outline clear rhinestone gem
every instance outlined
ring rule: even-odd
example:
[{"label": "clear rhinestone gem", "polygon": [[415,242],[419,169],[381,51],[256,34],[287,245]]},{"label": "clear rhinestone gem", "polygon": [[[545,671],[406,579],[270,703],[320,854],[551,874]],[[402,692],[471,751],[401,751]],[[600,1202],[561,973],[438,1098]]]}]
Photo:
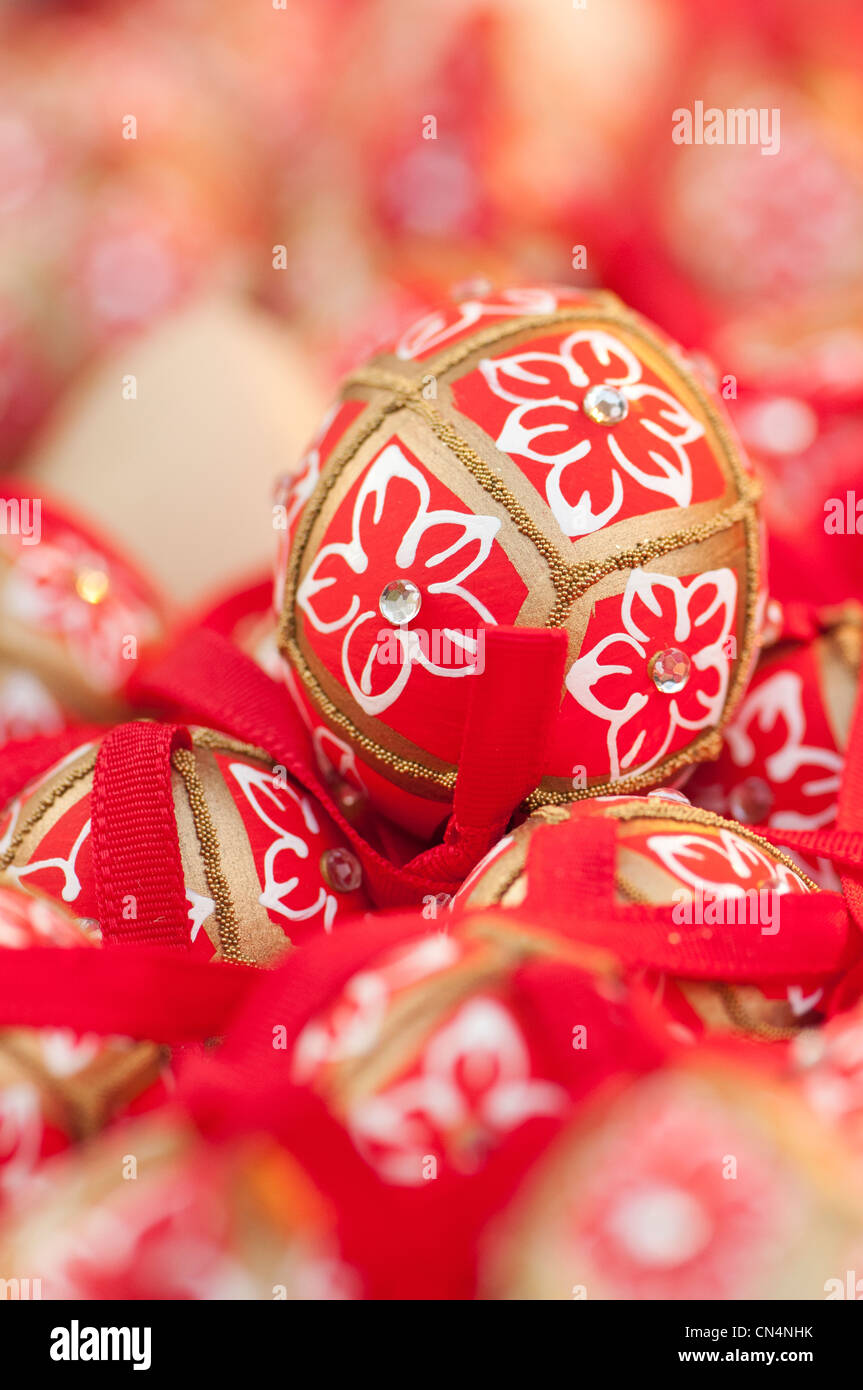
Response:
[{"label": "clear rhinestone gem", "polygon": [[683,651],[676,648],[670,648],[657,653],[652,657],[649,668],[651,676],[658,690],[665,694],[675,694],[682,690],[688,681],[691,667],[690,657]]},{"label": "clear rhinestone gem", "polygon": [[381,594],[379,604],[380,611],[384,618],[395,626],[403,625],[416,617],[420,609],[422,597],[420,589],[410,580],[395,580],[386,585]]},{"label": "clear rhinestone gem", "polygon": [[582,407],[586,415],[597,424],[605,426],[615,425],[626,417],[629,408],[627,399],[617,388],[606,385],[595,385],[588,390],[583,400]]},{"label": "clear rhinestone gem", "polygon": [[81,599],[92,605],[97,605],[103,602],[107,596],[110,586],[110,581],[106,572],[100,569],[84,569],[77,574],[75,584],[76,592]]},{"label": "clear rhinestone gem", "polygon": [[360,886],[362,879],[362,867],[356,856],[349,850],[337,847],[325,851],[321,857],[320,864],[321,872],[327,884],[336,892],[345,893],[356,891]]},{"label": "clear rhinestone gem", "polygon": [[752,776],[746,779],[732,790],[729,799],[729,807],[732,817],[736,820],[746,824],[759,824],[764,822],[772,807],[774,798],[770,787],[762,778]]}]

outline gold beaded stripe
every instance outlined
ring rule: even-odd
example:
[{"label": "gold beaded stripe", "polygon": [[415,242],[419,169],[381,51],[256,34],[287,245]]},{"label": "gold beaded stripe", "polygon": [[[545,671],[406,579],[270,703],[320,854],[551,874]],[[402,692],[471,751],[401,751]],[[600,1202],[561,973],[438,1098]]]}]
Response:
[{"label": "gold beaded stripe", "polygon": [[813,655],[817,671],[819,688],[827,721],[837,748],[844,748],[847,744],[860,682],[861,652],[863,637],[861,630],[861,614],[857,606],[852,604],[844,607],[832,615],[832,622],[816,639],[813,645]]},{"label": "gold beaded stripe", "polygon": [[[452,370],[474,354],[507,338],[524,333],[532,335],[546,328],[553,329],[565,321],[617,316],[628,324],[634,319],[618,296],[607,290],[589,291],[589,300],[571,304],[566,307],[532,315],[521,315],[515,304],[510,318],[502,319],[466,335],[453,344],[426,358],[421,357],[405,359],[390,354],[389,360],[397,362],[402,372],[407,373],[413,369],[417,377],[407,379],[412,390],[430,376],[439,376]],[[345,379],[350,383],[367,369],[362,365]]]},{"label": "gold beaded stripe", "polygon": [[[737,502],[700,525],[682,529],[587,564],[567,563],[493,470],[457,432],[458,411],[450,421],[421,395],[421,384],[372,366],[353,372],[347,382],[389,392],[426,419],[441,440],[477,478],[481,485],[507,509],[517,528],[531,540],[548,563],[559,601],[545,625],[560,626],[573,601],[607,573],[642,565],[673,550],[706,540],[740,521],[755,523],[746,538],[748,555],[759,555],[759,539],[754,507],[761,494],[760,482],[745,473],[726,423],[683,360],[671,354],[654,332],[625,310],[615,296],[606,293],[596,296],[591,306],[561,310],[551,314],[497,324],[463,340],[423,364],[425,376],[443,377],[480,351],[509,337],[527,338],[538,329],[574,322],[590,322],[618,328],[657,356],[684,383],[709,422],[737,492]],[[759,566],[750,564],[747,588],[747,629],[743,655],[754,642]],[[494,449],[495,462],[509,463],[508,456]],[[732,686],[726,706],[732,708],[736,697]],[[736,670],[746,670],[743,657]]]},{"label": "gold beaded stripe", "polygon": [[0,665],[16,668],[24,667],[38,677],[49,689],[64,707],[72,708],[81,720],[96,722],[121,721],[129,708],[128,702],[116,692],[101,691],[90,682],[81,663],[69,659],[69,655],[55,638],[34,632],[22,621],[10,617],[11,605],[3,603],[4,566],[0,562]]},{"label": "gold beaded stripe", "polygon": [[[16,854],[30,834],[37,829],[49,810],[82,780],[94,771],[99,748],[95,747],[84,755],[46,792],[40,798],[33,810],[15,831],[0,859],[0,874],[13,866]],[[273,768],[275,764],[271,756],[262,749],[211,730],[200,729],[192,732],[192,740],[195,745],[251,758]]]},{"label": "gold beaded stripe", "polygon": [[827,635],[835,644],[853,676],[859,676],[863,654],[863,608],[857,603],[853,601],[842,606],[836,614]]},{"label": "gold beaded stripe", "polygon": [[41,1103],[48,1117],[70,1140],[79,1141],[86,1137],[88,1130],[78,1114],[71,1091],[43,1063],[33,1045],[33,1032],[40,1032],[23,1028],[10,1028],[0,1031],[0,1086],[4,1091],[24,1078],[39,1091]]},{"label": "gold beaded stripe", "polygon": [[[291,943],[286,931],[271,918],[261,899],[262,883],[245,814],[246,798],[235,796],[232,769],[221,765],[218,756],[272,770],[273,763],[262,750],[254,750],[239,741],[208,731],[200,731],[204,737],[194,738],[196,771],[219,843],[222,872],[230,886],[240,919],[240,947],[244,956],[263,966],[285,953]],[[202,856],[198,853],[198,835],[187,797],[178,795],[175,805],[177,829],[188,887],[203,895],[208,892]],[[221,944],[215,915],[202,925],[217,952]]]},{"label": "gold beaded stripe", "polygon": [[519,905],[506,910],[505,921],[499,914],[493,919],[481,909],[471,909],[476,914],[470,918],[467,925],[460,925],[460,932],[472,938],[497,942],[508,942],[521,954],[513,958],[516,965],[522,957],[543,957],[566,961],[582,969],[617,985],[622,985],[622,970],[619,958],[600,944],[583,942],[537,926],[523,906]]},{"label": "gold beaded stripe", "polygon": [[605,812],[612,818],[626,822],[640,819],[657,820],[665,819],[678,822],[699,824],[710,828],[729,831],[750,842],[790,870],[815,894],[821,891],[817,884],[802,870],[788,854],[775,846],[768,840],[744,825],[699,807],[673,802],[661,801],[657,798],[641,800],[632,804],[609,804]]},{"label": "gold beaded stripe", "polygon": [[546,805],[562,807],[576,801],[592,799],[603,795],[637,793],[645,788],[655,787],[658,781],[667,780],[695,762],[714,759],[718,757],[722,748],[722,735],[719,725],[703,732],[684,748],[665,759],[654,768],[644,772],[629,774],[598,785],[557,790],[542,787],[535,790],[525,801],[524,806],[531,811]]},{"label": "gold beaded stripe", "polygon": [[[608,291],[594,295],[594,304],[607,304],[607,309],[589,307],[560,312],[559,319],[594,322],[617,328],[640,343],[649,356],[652,352],[685,386],[710,424],[719,450],[720,465],[724,462],[737,493],[737,501],[705,521],[580,566],[577,562],[568,566],[570,576],[559,588],[553,570],[552,578],[559,595],[558,614],[601,577],[618,569],[638,567],[674,550],[705,541],[740,522],[744,528],[744,548],[747,566],[743,641],[718,725],[697,737],[682,754],[674,755],[652,770],[583,789],[566,788],[555,792],[544,786],[526,804],[562,804],[615,790],[637,791],[693,762],[696,753],[699,760],[716,758],[721,747],[720,731],[739,703],[756,640],[761,545],[756,506],[762,491],[760,482],[746,472],[727,424],[683,358],[672,353],[652,329]],[[478,350],[505,337],[525,337],[525,321],[511,321],[461,343],[437,357],[428,369],[442,375],[477,354]],[[587,571],[587,584],[581,582],[579,570]],[[499,459],[508,462],[508,455],[496,454]],[[556,625],[551,614],[547,625]],[[454,410],[455,421],[462,417]]]},{"label": "gold beaded stripe", "polygon": [[[677,802],[662,801],[658,798],[640,798],[630,803],[608,803],[603,812],[607,817],[623,822],[642,820],[661,820],[700,825],[713,829],[726,830],[748,841],[794,873],[810,891],[817,894],[821,891],[818,886],[789,855],[746,826],[702,808]],[[516,841],[529,832],[530,822],[546,824],[564,824],[573,818],[564,807],[546,803],[533,812],[528,823],[512,833]],[[507,883],[507,888],[512,886],[513,879]]]},{"label": "gold beaded stripe", "polygon": [[350,427],[341,444],[328,462],[314,492],[302,514],[289,557],[282,612],[278,632],[278,643],[281,651],[287,655],[314,703],[330,726],[343,730],[353,745],[369,755],[371,760],[392,767],[394,771],[425,783],[431,789],[437,789],[441,800],[454,790],[457,769],[432,770],[422,763],[391,752],[357,728],[353,721],[327,696],[307,664],[296,637],[295,595],[299,582],[299,570],[312,528],[328,496],[346,467],[365,443],[372,438],[387,416],[404,408],[408,401],[399,394],[393,394],[390,398],[378,401],[359,417],[358,426]]},{"label": "gold beaded stripe", "polygon": [[255,963],[243,955],[240,944],[239,924],[229,885],[222,869],[219,842],[197,769],[194,753],[190,749],[176,748],[172,755],[172,764],[183,780],[197,835],[208,889],[215,905],[215,916],[219,934],[220,947],[223,958],[232,962],[250,965]]},{"label": "gold beaded stripe", "polygon": [[652,907],[658,905],[649,896],[635,885],[621,872],[617,871],[615,875],[615,888],[620,897],[626,902],[643,906]]},{"label": "gold beaded stripe", "polygon": [[28,836],[38,828],[40,822],[53,806],[82,780],[93,772],[99,748],[94,748],[83,757],[82,761],[66,771],[56,783],[41,797],[33,811],[29,814],[13,834],[6,849],[0,858],[0,872],[4,872],[14,864],[15,858]]},{"label": "gold beaded stripe", "polygon": [[790,1041],[799,1036],[801,1032],[807,1031],[807,1025],[774,1025],[754,1017],[743,1002],[738,988],[722,982],[712,982],[712,987],[718,997],[729,1020],[739,1032],[767,1042]]},{"label": "gold beaded stripe", "polygon": [[38,1085],[47,1109],[60,1117],[60,1124],[69,1138],[80,1141],[98,1133],[111,1115],[131,1101],[157,1079],[170,1057],[169,1049],[148,1041],[136,1042],[130,1046],[118,1045],[108,1039],[105,1047],[85,1069],[72,1077],[57,1076],[41,1060],[39,1044],[33,1039],[40,1029],[13,1028],[0,1033],[0,1062],[5,1056]]},{"label": "gold beaded stripe", "polygon": [[[420,979],[390,1005],[376,1035],[373,1047],[335,1064],[330,1083],[333,1096],[342,1105],[373,1095],[395,1077],[410,1058],[418,1055],[442,1019],[450,1017],[460,1005],[480,990],[492,990],[515,965],[518,953],[512,950],[491,949],[485,942],[485,949],[428,978]],[[374,970],[373,962],[367,969]]]},{"label": "gold beaded stripe", "polygon": [[[609,807],[609,814],[620,821],[630,821],[640,819],[666,819],[698,824],[715,829],[727,829],[768,853],[772,859],[790,869],[813,892],[819,892],[818,886],[785,852],[777,848],[769,841],[742,825],[697,807],[663,804]],[[727,983],[711,982],[729,1020],[738,1030],[765,1041],[785,1041],[796,1037],[807,1025],[775,1025],[764,1022],[753,1016],[744,1003],[738,988]],[[627,892],[632,893],[631,887],[627,885]]]},{"label": "gold beaded stripe", "polygon": [[[726,424],[686,364],[673,356],[657,336],[625,311],[613,295],[600,294],[587,306],[566,308],[548,314],[513,318],[486,328],[421,363],[422,373],[412,378],[373,364],[349,375],[342,392],[359,395],[369,406],[330,458],[301,518],[289,560],[278,636],[280,648],[290,660],[326,722],[344,731],[353,745],[395,772],[424,784],[424,793],[443,799],[455,788],[456,767],[431,768],[415,759],[396,754],[365,733],[328,697],[308,664],[297,637],[296,598],[302,564],[314,525],[332,489],[362,446],[372,439],[388,416],[406,408],[419,417],[495,501],[504,508],[516,529],[530,541],[547,564],[556,597],[545,626],[563,627],[575,601],[604,576],[638,567],[742,524],[747,568],[743,642],[718,725],[698,736],[689,747],[648,771],[587,788],[537,788],[526,805],[560,804],[621,789],[634,791],[653,784],[698,758],[715,758],[721,745],[719,730],[731,715],[739,699],[756,640],[760,542],[755,506],[761,491],[759,483],[745,472]],[[424,379],[446,375],[484,348],[546,328],[557,328],[581,322],[614,327],[642,343],[682,380],[710,424],[737,498],[705,521],[636,544],[588,562],[568,560],[508,488],[500,473],[513,463],[488,438],[488,459],[483,458],[457,429],[455,421],[422,396]]]}]

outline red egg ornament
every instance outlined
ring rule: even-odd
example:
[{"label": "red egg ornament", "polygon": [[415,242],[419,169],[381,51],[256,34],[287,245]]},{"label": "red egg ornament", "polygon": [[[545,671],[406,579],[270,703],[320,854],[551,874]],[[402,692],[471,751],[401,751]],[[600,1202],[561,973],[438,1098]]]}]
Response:
[{"label": "red egg ornament", "polygon": [[483,673],[486,635],[494,626],[565,630],[569,642],[559,712],[551,728],[545,774],[534,792],[534,804],[660,784],[718,750],[719,731],[743,693],[758,631],[762,583],[756,482],[750,475],[717,399],[679,348],[609,294],[542,287],[465,297],[428,316],[367,366],[351,374],[285,504],[288,543],[282,550],[280,643],[293,693],[312,720],[347,743],[379,808],[419,833],[431,833],[446,818],[456,780],[471,682]]},{"label": "red egg ornament", "polygon": [[[86,1029],[61,1026],[24,1026],[8,1023],[0,1007],[0,1207],[15,1194],[43,1160],[77,1142],[90,1137],[118,1115],[153,1108],[165,1100],[168,1052],[153,1043]],[[26,893],[7,879],[0,883],[0,955],[49,946],[73,952],[99,950],[99,939],[56,903]]]},{"label": "red egg ornament", "polygon": [[[838,800],[863,657],[863,612],[856,603],[820,611],[814,618],[812,632],[806,636],[787,636],[764,651],[743,702],[725,731],[722,753],[716,762],[697,769],[686,791],[702,807],[745,823],[792,832],[826,830],[835,826]],[[824,888],[839,889],[837,870],[826,858],[802,854],[792,846],[789,851]]]},{"label": "red egg ornament", "polygon": [[626,1300],[823,1299],[850,1263],[862,1237],[858,1169],[846,1144],[805,1102],[755,1068],[710,1053],[682,1060],[588,1104],[534,1168],[508,1209],[488,1228],[480,1248],[479,1297],[489,1299],[621,1299]]},{"label": "red egg ornament", "polygon": [[41,489],[7,479],[0,498],[0,741],[56,733],[74,721],[107,721],[121,717],[130,709],[124,691],[140,660],[164,638],[167,620],[166,604],[150,581],[109,543],[41,494]]},{"label": "red egg ornament", "polygon": [[[807,931],[782,933],[783,912],[796,913],[795,900],[818,889],[786,855],[749,830],[694,807],[678,792],[657,791],[642,797],[609,797],[577,807],[542,807],[509,835],[476,867],[452,902],[455,910],[501,905],[566,938],[599,943],[620,957],[630,982],[644,980],[665,1012],[675,1036],[689,1040],[707,1031],[736,1032],[767,1041],[785,1041],[822,1015],[841,974],[840,965],[817,955],[823,925],[813,913]],[[785,955],[793,935],[794,955]]]},{"label": "red egg ornament", "polygon": [[470,1297],[473,1289],[476,1238],[538,1154],[588,1094],[659,1064],[670,1047],[643,995],[628,997],[618,963],[608,951],[532,931],[526,919],[479,911],[433,922],[429,914],[368,917],[263,975],[205,1074],[202,1066],[186,1098],[220,1133],[230,1133],[240,1091],[246,1120],[261,1125],[289,1145],[327,1116],[333,1132],[310,1156],[310,1173],[325,1175],[338,1209],[345,1248],[361,1270],[369,1297]]},{"label": "red egg ornament", "polygon": [[330,932],[338,920],[367,906],[360,861],[344,844],[325,811],[262,751],[213,732],[199,729],[178,743],[162,725],[135,724],[119,726],[101,742],[80,747],[25,788],[2,816],[0,865],[26,889],[35,889],[72,908],[78,917],[94,921],[111,941],[186,947],[201,958],[263,964],[319,932]]},{"label": "red egg ornament", "polygon": [[[358,1274],[340,1258],[332,1211],[299,1161],[259,1136],[245,1136],[233,1145],[207,1145],[184,1116],[171,1112],[141,1120],[121,1136],[107,1135],[81,1152],[51,1166],[50,1182],[44,1190],[25,1192],[0,1241],[0,1278],[11,1279],[22,1269],[42,1270],[40,1290],[42,1298],[199,1300],[280,1299],[342,1300],[362,1296]],[[135,1181],[129,1181],[129,1155],[136,1161]]]}]

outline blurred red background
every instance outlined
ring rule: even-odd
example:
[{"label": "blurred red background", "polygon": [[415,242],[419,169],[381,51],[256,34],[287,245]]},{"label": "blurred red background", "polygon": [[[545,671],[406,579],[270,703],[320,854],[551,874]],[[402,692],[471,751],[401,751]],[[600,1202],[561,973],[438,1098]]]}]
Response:
[{"label": "blurred red background", "polygon": [[[863,252],[863,15],[852,1],[738,0],[444,0],[406,5],[393,0],[116,0],[103,4],[2,1],[0,17],[0,457],[106,525],[176,598],[191,599],[270,562],[269,493],[275,476],[294,467],[335,377],[450,286],[478,278],[605,284],[713,361],[743,436],[766,469],[776,591],[792,587],[801,532],[822,533],[825,500],[853,488],[863,445],[863,334],[860,281]],[[673,112],[695,106],[780,112],[779,146],[674,143]],[[860,569],[853,535],[837,538],[812,578],[818,600],[836,599]],[[134,376],[135,406],[122,388]]]}]

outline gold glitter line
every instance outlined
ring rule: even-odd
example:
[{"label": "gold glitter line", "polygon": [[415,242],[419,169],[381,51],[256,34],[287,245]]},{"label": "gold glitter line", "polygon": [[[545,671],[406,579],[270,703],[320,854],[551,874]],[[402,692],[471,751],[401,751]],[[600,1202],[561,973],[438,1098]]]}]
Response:
[{"label": "gold glitter line", "polygon": [[817,884],[804,872],[786,852],[776,847],[768,840],[744,825],[702,808],[677,802],[664,802],[657,799],[653,801],[646,801],[633,806],[609,805],[607,812],[612,818],[623,821],[642,819],[666,819],[687,823],[696,823],[712,828],[728,830],[738,835],[769,854],[769,856],[789,869],[815,894],[821,891]]},{"label": "gold glitter line", "polygon": [[208,890],[213,899],[222,955],[228,961],[249,965],[255,964],[242,954],[238,920],[229,885],[222,868],[218,836],[215,829],[198,772],[194,753],[190,749],[176,748],[172,755],[171,763],[183,780],[198,839]]},{"label": "gold glitter line", "polygon": [[86,755],[83,762],[66,773],[61,779],[40,801],[27,819],[14,834],[0,860],[0,871],[4,871],[13,866],[16,853],[30,833],[36,828],[43,817],[60,798],[94,770],[98,749],[94,749]]},{"label": "gold glitter line", "polygon": [[742,1001],[736,988],[726,983],[713,981],[709,982],[721,1001],[730,1022],[741,1032],[767,1042],[788,1041],[794,1039],[806,1029],[807,1025],[788,1026],[774,1025],[755,1019]]}]

